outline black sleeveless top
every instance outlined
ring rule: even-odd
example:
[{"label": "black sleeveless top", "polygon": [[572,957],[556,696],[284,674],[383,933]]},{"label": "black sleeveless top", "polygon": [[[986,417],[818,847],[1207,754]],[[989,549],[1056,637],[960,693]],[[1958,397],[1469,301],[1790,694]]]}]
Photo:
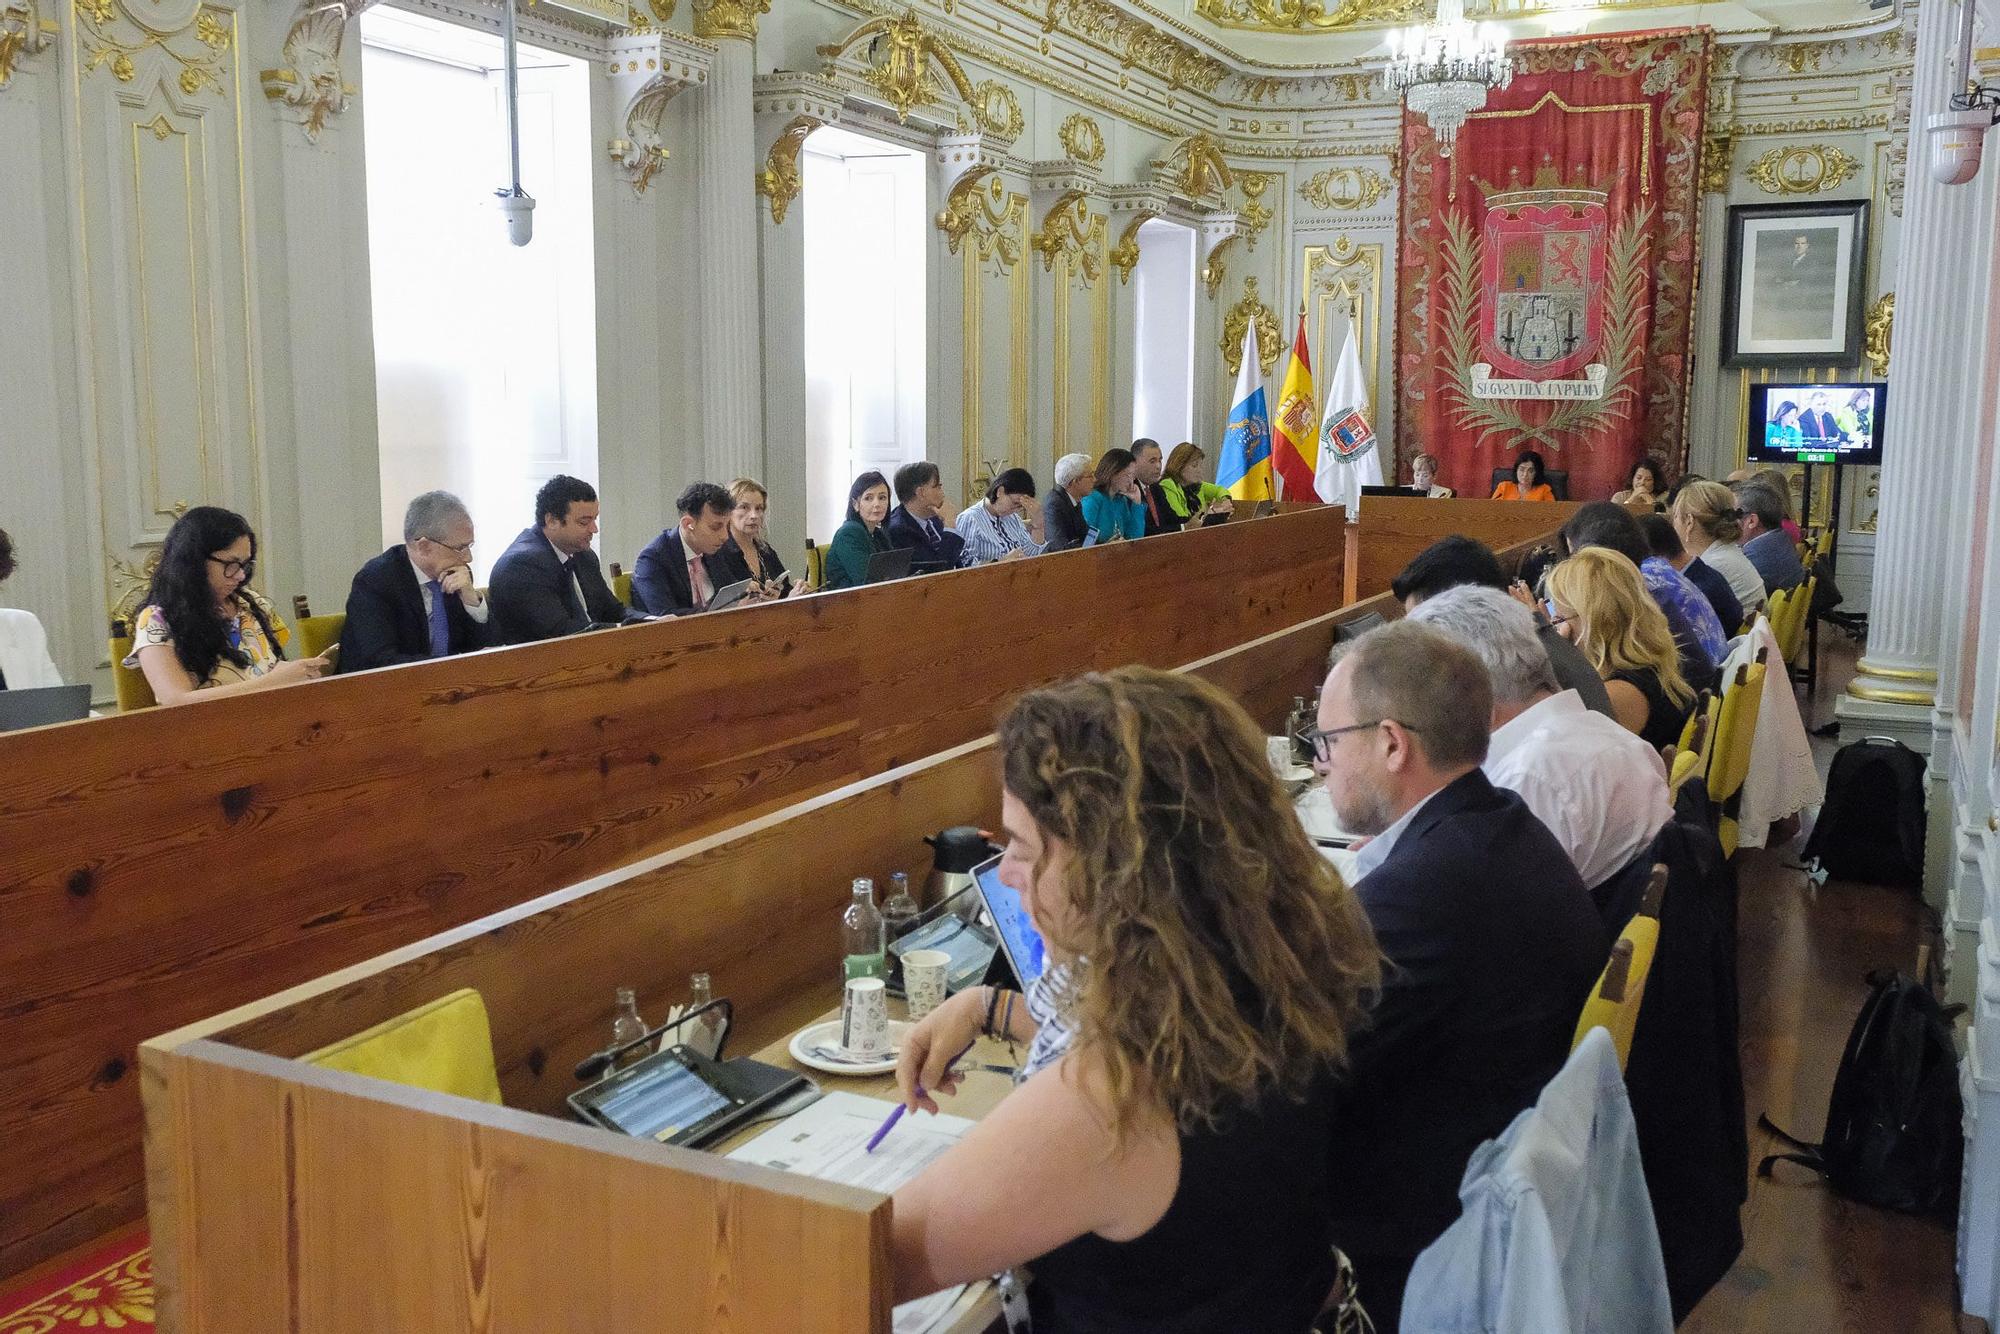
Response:
[{"label": "black sleeveless top", "polygon": [[1031,1262],[1028,1294],[1037,1334],[1304,1334],[1331,1289],[1336,1274],[1331,1258],[1331,1193],[1328,1176],[1333,1100],[1329,1081],[1298,1103],[1272,1093],[1223,1119],[1217,1130],[1182,1134],[1179,1184],[1167,1211],[1152,1229],[1129,1242],[1112,1242],[1088,1233]]},{"label": "black sleeveless top", "polygon": [[1672,702],[1663,689],[1656,668],[1640,668],[1615,670],[1609,679],[1627,683],[1639,691],[1645,699],[1648,710],[1646,721],[1640,732],[1641,738],[1656,749],[1677,743],[1691,709]]}]

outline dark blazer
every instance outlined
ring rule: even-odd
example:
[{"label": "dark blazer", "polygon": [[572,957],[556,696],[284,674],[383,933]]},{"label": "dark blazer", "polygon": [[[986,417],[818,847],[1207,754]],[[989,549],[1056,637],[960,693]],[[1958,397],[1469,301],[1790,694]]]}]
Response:
[{"label": "dark blazer", "polygon": [[1144,489],[1147,507],[1144,535],[1148,537],[1182,530],[1187,522],[1170,505],[1158,482]]},{"label": "dark blazer", "polygon": [[[750,567],[737,538],[733,532],[718,552],[707,560],[712,579],[719,569],[721,576],[717,581],[717,587],[759,577]],[[784,563],[772,547],[760,541],[755,544],[759,552],[762,569],[761,578],[768,582],[775,577],[781,579],[784,589],[788,592],[792,581]],[[681,568],[686,568],[683,560]]]},{"label": "dark blazer", "polygon": [[[337,671],[350,672],[430,659],[430,622],[407,549],[399,543],[366,563],[354,576],[348,600]],[[468,614],[460,597],[443,594],[449,631],[449,653],[454,655],[498,645],[497,612],[490,605],[486,624],[480,624]]]},{"label": "dark blazer", "polygon": [[593,623],[630,623],[645,620],[644,614],[627,609],[611,591],[604,579],[596,553],[588,549],[572,560],[576,586],[580,586],[586,604],[579,607],[569,572],[538,526],[523,530],[495,565],[489,588],[501,640],[510,644],[534,642],[579,632]]},{"label": "dark blazer", "polygon": [[1744,611],[1725,577],[1717,571],[1697,558],[1688,564],[1682,573],[1710,603],[1717,615],[1726,636],[1734,637],[1744,623]]},{"label": "dark blazer", "polygon": [[910,514],[903,505],[899,504],[892,510],[884,526],[890,544],[897,548],[913,548],[916,553],[914,562],[946,570],[955,567],[965,546],[965,539],[935,516],[932,521],[940,535],[934,542],[922,523]]},{"label": "dark blazer", "polygon": [[1059,485],[1052,488],[1044,505],[1045,553],[1081,547],[1089,531],[1077,502],[1064,487]]},{"label": "dark blazer", "polygon": [[[688,559],[679,526],[664,531],[640,553],[634,564],[632,590],[635,610],[656,615],[677,616],[697,611],[687,569]],[[736,580],[729,576],[718,554],[700,558],[711,587],[711,593]],[[747,568],[742,578],[749,578]]]},{"label": "dark blazer", "polygon": [[1458,1186],[1473,1149],[1503,1130],[1565,1062],[1584,999],[1608,957],[1610,937],[1571,862],[1550,832],[1512,791],[1496,788],[1476,769],[1432,794],[1382,863],[1355,886],[1387,961],[1370,1024],[1354,1044],[1332,1155],[1338,1244],[1351,1254],[1412,1259],[1459,1216]]}]

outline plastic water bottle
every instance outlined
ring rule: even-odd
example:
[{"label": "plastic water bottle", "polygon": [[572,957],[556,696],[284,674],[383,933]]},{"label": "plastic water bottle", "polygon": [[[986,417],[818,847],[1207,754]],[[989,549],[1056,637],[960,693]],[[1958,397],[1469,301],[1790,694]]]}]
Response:
[{"label": "plastic water bottle", "polygon": [[910,892],[909,877],[899,870],[890,876],[890,892],[882,908],[886,941],[893,942],[917,925],[920,915],[920,909]]},{"label": "plastic water bottle", "polygon": [[[712,1059],[718,1058],[721,1044],[723,1019],[719,1008],[698,1015],[682,1040],[691,1048]],[[689,1007],[690,1013],[712,1002],[713,996],[710,975],[704,972],[691,975]]]},{"label": "plastic water bottle", "polygon": [[874,902],[874,885],[871,879],[863,877],[853,880],[853,900],[843,914],[842,933],[844,964],[843,981],[864,977],[884,978],[886,973],[884,921]]},{"label": "plastic water bottle", "polygon": [[[637,1008],[634,989],[628,988],[619,988],[616,993],[612,1040],[613,1049],[641,1038],[646,1030],[646,1025]],[[622,1053],[617,1059],[622,1061],[640,1054],[635,1047],[633,1051]]]}]

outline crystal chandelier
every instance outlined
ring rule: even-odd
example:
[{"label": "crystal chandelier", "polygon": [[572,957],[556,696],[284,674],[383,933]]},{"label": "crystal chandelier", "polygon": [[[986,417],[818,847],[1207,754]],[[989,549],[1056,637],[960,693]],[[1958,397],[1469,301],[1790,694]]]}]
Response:
[{"label": "crystal chandelier", "polygon": [[1495,24],[1474,24],[1465,18],[1462,0],[1439,0],[1435,23],[1391,32],[1385,80],[1389,88],[1403,94],[1410,112],[1424,117],[1438,140],[1442,156],[1451,155],[1458,132],[1472,113],[1484,106],[1490,89],[1508,87],[1514,68],[1505,51],[1505,39]]}]

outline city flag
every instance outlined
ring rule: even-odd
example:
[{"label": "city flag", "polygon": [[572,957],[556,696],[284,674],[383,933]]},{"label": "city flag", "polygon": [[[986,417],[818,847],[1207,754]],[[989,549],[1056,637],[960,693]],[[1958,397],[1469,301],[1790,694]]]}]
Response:
[{"label": "city flag", "polygon": [[1297,332],[1279,398],[1278,412],[1274,424],[1274,461],[1284,498],[1307,501],[1315,497],[1318,421],[1307,339],[1305,310],[1301,306]]},{"label": "city flag", "polygon": [[1246,325],[1241,367],[1226,428],[1217,470],[1217,483],[1235,500],[1261,501],[1273,498],[1271,460],[1271,435],[1266,394],[1262,378],[1254,320]]},{"label": "city flag", "polygon": [[1368,418],[1368,394],[1354,335],[1351,327],[1343,340],[1327,395],[1325,413],[1319,432],[1315,487],[1320,498],[1328,503],[1346,505],[1350,523],[1358,516],[1362,486],[1382,485],[1381,457]]}]

